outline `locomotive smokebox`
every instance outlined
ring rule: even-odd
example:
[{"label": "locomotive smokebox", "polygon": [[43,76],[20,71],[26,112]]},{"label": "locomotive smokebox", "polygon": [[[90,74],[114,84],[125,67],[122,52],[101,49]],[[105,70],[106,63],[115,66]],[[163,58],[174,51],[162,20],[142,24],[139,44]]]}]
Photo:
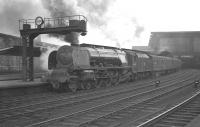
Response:
[{"label": "locomotive smokebox", "polygon": [[77,43],[71,43],[71,46],[79,46],[79,44]]},{"label": "locomotive smokebox", "polygon": [[65,65],[69,66],[72,65],[73,61],[72,54],[73,48],[69,46],[62,46],[62,48],[61,46],[57,52],[57,61],[62,64]]}]

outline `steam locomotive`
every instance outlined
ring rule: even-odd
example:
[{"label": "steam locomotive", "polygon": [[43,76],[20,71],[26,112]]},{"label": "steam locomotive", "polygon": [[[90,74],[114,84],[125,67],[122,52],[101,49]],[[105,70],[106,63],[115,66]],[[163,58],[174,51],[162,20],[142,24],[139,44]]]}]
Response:
[{"label": "steam locomotive", "polygon": [[178,70],[181,66],[181,61],[176,58],[160,56],[152,55],[148,53],[142,51],[138,51],[127,49],[121,49],[113,47],[85,44],[78,45],[74,45],[68,46],[66,45],[61,47],[56,51],[50,52],[48,60],[48,67],[50,71],[46,77],[46,81],[50,83],[54,89],[59,90],[68,89],[73,92],[75,92],[79,89],[87,89],[98,88],[103,87],[114,86],[122,82],[135,81],[133,80],[142,79],[151,76],[158,76],[164,74],[170,73]]}]

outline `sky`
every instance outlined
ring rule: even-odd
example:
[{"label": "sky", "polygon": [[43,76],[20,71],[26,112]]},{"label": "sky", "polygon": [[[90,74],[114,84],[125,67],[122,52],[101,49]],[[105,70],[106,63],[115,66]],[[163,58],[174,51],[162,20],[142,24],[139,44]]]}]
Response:
[{"label": "sky", "polygon": [[[200,10],[200,1],[196,0],[56,0],[0,0],[0,26],[0,33],[4,33],[19,36],[18,25],[17,21],[21,18],[34,18],[38,16],[47,17],[51,17],[67,15],[74,14],[81,14],[85,15],[88,19],[87,29],[88,31],[86,36],[79,36],[79,43],[86,43],[102,45],[114,46],[126,48],[130,48],[133,46],[143,46],[148,45],[150,34],[150,32],[163,31],[200,31],[200,18],[199,14]],[[47,35],[42,37],[42,41],[47,41],[50,43],[55,43],[61,45],[65,44],[62,39],[53,37]],[[57,13],[62,12],[64,13]]]}]

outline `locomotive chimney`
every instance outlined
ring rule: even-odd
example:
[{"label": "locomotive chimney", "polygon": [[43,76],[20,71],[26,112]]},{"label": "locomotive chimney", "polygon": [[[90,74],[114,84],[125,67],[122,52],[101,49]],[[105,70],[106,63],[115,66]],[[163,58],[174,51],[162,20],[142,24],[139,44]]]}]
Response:
[{"label": "locomotive chimney", "polygon": [[79,44],[79,38],[78,40],[79,36],[79,33],[75,32],[72,32],[70,33],[66,35],[65,34],[64,40],[67,42],[71,43],[71,45],[75,44]]},{"label": "locomotive chimney", "polygon": [[73,43],[71,43],[71,46],[79,46],[79,44]]}]

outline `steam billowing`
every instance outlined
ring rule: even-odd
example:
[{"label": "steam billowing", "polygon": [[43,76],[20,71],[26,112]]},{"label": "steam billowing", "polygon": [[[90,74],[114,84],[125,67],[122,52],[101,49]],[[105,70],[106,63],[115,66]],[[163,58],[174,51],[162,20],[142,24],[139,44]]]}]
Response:
[{"label": "steam billowing", "polygon": [[4,0],[0,1],[0,24],[1,28],[0,32],[8,34],[15,35],[19,36],[19,27],[18,20],[21,19],[26,18],[28,18],[26,19],[35,17],[39,15],[46,15],[46,11],[42,6],[40,3],[41,2],[36,2],[28,0]]},{"label": "steam billowing", "polygon": [[79,43],[79,39],[78,39],[80,35],[80,34],[76,32],[72,32],[64,36],[64,40],[68,42],[71,42],[73,44],[78,44]]},{"label": "steam billowing", "polygon": [[[50,13],[50,14],[53,18],[58,17],[63,17],[71,15],[81,14],[85,14],[93,26],[102,25],[106,24],[106,20],[103,18],[104,14],[109,6],[110,3],[114,1],[115,0],[105,0],[107,1],[101,0],[96,1],[94,0],[70,0],[66,1],[62,0],[56,1],[58,0],[42,0],[42,3],[45,9],[47,9]],[[64,38],[65,41],[72,43],[79,43],[79,33],[73,32],[72,33],[65,35]],[[52,36],[56,36],[58,35],[50,35]],[[58,36],[61,37],[62,38],[63,36]]]},{"label": "steam billowing", "polygon": [[77,0],[77,6],[83,8],[85,10],[85,14],[86,14],[89,21],[92,25],[97,27],[100,26],[105,25],[107,24],[107,20],[105,15],[108,10],[108,8],[117,0]]},{"label": "steam billowing", "polygon": [[[103,45],[108,44],[112,46],[119,46],[123,47],[124,44],[129,44],[129,49],[131,44],[132,46],[134,41],[138,41],[134,38],[140,38],[141,33],[144,31],[144,28],[138,21],[131,12],[128,14],[130,12],[124,12],[125,14],[121,14],[121,10],[116,6],[115,8],[115,3],[119,4],[119,0],[36,0],[32,1],[22,0],[8,0],[4,1],[0,1],[0,14],[1,18],[0,22],[1,28],[1,32],[19,36],[18,25],[18,20],[23,18],[27,19],[30,18],[34,18],[38,16],[47,17],[62,17],[70,15],[75,15],[79,14],[87,16],[88,21],[88,34],[84,37],[80,37],[84,43],[91,43]],[[57,37],[63,40],[72,43],[79,43],[79,33],[72,33],[62,36],[54,35],[52,36]],[[83,39],[81,38],[86,38],[88,39]],[[125,16],[129,15],[129,17]]]},{"label": "steam billowing", "polygon": [[[120,47],[124,47],[124,45],[129,45],[125,48],[131,48],[136,38],[140,38],[141,33],[144,31],[144,27],[140,25],[138,21],[134,16],[126,17],[126,11],[125,14],[121,14],[120,10],[118,10],[117,6],[113,9],[114,5],[120,0],[32,0],[34,1],[26,0],[2,0],[0,3],[0,18],[1,32],[14,35],[19,35],[18,20],[21,19],[27,19],[34,18],[38,16],[47,17],[62,17],[72,15],[82,15],[86,16],[88,20],[87,24],[88,28],[88,34],[83,38],[87,38],[84,43],[90,43],[102,45],[107,45]],[[57,35],[53,34],[49,35],[71,43],[79,43],[79,33],[73,32],[66,35]],[[47,70],[47,65],[48,55],[53,49],[49,48],[49,50],[40,57],[43,69]]]},{"label": "steam billowing", "polygon": [[[77,14],[75,6],[75,3],[74,2],[69,0],[69,2],[68,0],[66,5],[66,2],[63,0],[41,0],[44,7],[46,9],[49,11],[52,18],[61,17],[63,17]],[[64,36],[54,35],[56,34],[51,34],[51,36],[60,37],[58,38],[63,38],[64,40],[64,41],[72,43],[77,43],[75,44],[79,43],[78,36],[79,38],[79,34],[74,32],[70,33]]]},{"label": "steam billowing", "polygon": [[136,28],[134,36],[136,37],[140,37],[141,33],[144,31],[144,27],[140,25],[139,24],[138,22],[135,18],[132,20],[135,25]]}]

